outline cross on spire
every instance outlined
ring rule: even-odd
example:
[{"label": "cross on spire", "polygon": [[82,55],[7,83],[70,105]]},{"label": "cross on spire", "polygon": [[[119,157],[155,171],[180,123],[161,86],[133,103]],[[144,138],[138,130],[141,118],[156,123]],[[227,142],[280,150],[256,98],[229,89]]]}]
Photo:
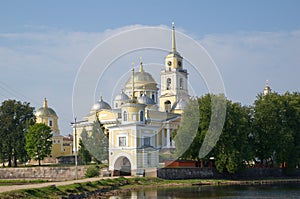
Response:
[{"label": "cross on spire", "polygon": [[172,23],[172,52],[175,53],[176,52],[176,48],[175,35],[175,26],[173,21]]}]

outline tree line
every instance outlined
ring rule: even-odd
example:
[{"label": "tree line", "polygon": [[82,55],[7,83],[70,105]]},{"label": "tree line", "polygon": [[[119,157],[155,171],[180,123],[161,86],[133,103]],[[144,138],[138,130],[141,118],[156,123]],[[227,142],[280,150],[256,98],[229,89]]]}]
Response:
[{"label": "tree line", "polygon": [[46,157],[51,154],[52,139],[51,128],[44,124],[40,124],[36,123],[36,119],[34,113],[34,107],[30,107],[30,103],[26,102],[22,102],[14,100],[7,100],[1,103],[0,110],[0,161],[4,166],[7,161],[9,167],[13,166],[16,167],[20,163],[26,163],[28,160],[33,159],[38,161],[40,166],[40,161]]},{"label": "tree line", "polygon": [[[223,172],[234,173],[238,170],[252,165],[266,167],[285,167],[291,172],[299,165],[300,161],[300,93],[286,93],[282,95],[272,92],[266,95],[259,94],[252,106],[243,106],[239,103],[235,103],[225,98],[225,95],[216,95],[208,94],[202,97],[196,99],[192,99],[184,111],[180,125],[173,135],[176,145],[175,153],[178,159],[195,160],[200,160],[203,162],[214,161],[216,168],[219,172]],[[215,137],[218,127],[222,122],[217,122],[225,115],[224,125],[219,137]],[[203,150],[210,151],[204,156],[200,155]],[[222,106],[225,106],[224,112],[220,111]],[[190,143],[188,147],[186,143]]]}]

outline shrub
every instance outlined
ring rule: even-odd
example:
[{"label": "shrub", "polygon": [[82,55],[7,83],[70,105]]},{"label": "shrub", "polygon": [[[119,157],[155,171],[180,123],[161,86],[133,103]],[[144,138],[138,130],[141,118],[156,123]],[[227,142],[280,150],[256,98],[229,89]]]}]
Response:
[{"label": "shrub", "polygon": [[99,167],[97,166],[91,166],[89,167],[88,167],[87,171],[86,169],[85,177],[89,177],[87,178],[92,177],[99,176]]}]

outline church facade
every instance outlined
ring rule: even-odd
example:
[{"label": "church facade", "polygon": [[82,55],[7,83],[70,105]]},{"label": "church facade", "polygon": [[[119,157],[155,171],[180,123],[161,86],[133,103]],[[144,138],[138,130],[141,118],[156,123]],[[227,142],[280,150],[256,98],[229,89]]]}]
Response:
[{"label": "church facade", "polygon": [[188,87],[188,74],[187,70],[183,68],[183,58],[176,49],[175,32],[174,23],[172,26],[172,47],[170,52],[165,58],[165,66],[161,71],[161,84],[160,93],[157,83],[149,72],[145,70],[141,60],[138,71],[136,71],[132,67],[132,73],[125,86],[114,99],[112,107],[101,98],[92,107],[89,114],[80,122],[76,123],[73,128],[74,146],[78,146],[82,131],[91,132],[93,129],[93,125],[97,117],[105,127],[105,131],[108,135],[109,143],[108,156],[109,170],[116,175],[128,174],[133,175],[141,173],[146,169],[155,168],[159,166],[159,153],[169,152],[175,149],[175,144],[171,137],[173,130],[177,129],[181,119],[181,115],[189,100]]}]

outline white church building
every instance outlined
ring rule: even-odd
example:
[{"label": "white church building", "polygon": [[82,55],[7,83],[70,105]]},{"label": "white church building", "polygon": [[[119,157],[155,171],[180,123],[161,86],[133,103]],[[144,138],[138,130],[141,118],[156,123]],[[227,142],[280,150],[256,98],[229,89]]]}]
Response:
[{"label": "white church building", "polygon": [[[189,100],[188,87],[188,72],[183,66],[183,59],[176,48],[174,23],[172,26],[172,45],[170,53],[165,58],[165,66],[161,71],[161,89],[150,73],[146,72],[141,61],[137,72],[132,67],[132,73],[125,86],[115,98],[111,106],[101,98],[92,107],[89,114],[83,118],[83,121],[76,124],[76,128],[77,136],[73,135],[77,140],[74,139],[74,147],[76,142],[78,147],[81,132],[84,130],[88,132],[92,131],[92,127],[97,116],[105,128],[109,136],[109,148],[108,157],[109,170],[116,175],[120,175],[124,174],[135,175],[146,169],[153,168],[157,168],[159,164],[159,153],[174,150],[175,144],[171,137],[172,131],[178,128],[181,119],[181,115]],[[75,134],[75,126],[73,126],[73,134]]]}]

